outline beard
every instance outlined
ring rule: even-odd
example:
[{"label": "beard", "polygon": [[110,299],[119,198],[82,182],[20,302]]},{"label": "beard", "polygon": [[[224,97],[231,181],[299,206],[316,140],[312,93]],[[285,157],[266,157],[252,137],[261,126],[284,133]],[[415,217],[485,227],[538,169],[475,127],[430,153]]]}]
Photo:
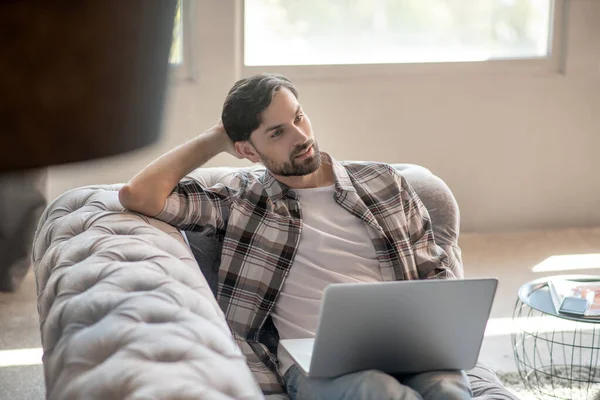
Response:
[{"label": "beard", "polygon": [[[304,144],[295,148],[290,155],[289,161],[279,163],[267,158],[263,154],[258,153],[263,164],[272,174],[286,177],[297,176],[303,176],[308,175],[318,170],[321,165],[321,155],[316,141],[312,140]],[[307,151],[312,146],[313,148],[313,155],[305,159],[301,160],[295,158]]]}]

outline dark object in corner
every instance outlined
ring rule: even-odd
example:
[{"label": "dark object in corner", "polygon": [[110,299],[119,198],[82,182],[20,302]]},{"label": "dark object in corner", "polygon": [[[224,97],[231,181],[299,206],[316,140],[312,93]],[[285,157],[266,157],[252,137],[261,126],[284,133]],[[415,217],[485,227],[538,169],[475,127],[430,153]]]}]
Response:
[{"label": "dark object in corner", "polygon": [[3,174],[0,174],[0,291],[16,291],[32,264],[31,255],[33,238],[40,217],[46,205],[46,197],[47,169]]},{"label": "dark object in corner", "polygon": [[78,0],[11,0],[0,2],[0,159],[0,172],[40,167],[107,156],[132,150],[153,143],[159,136],[169,65],[169,58],[177,0]]}]

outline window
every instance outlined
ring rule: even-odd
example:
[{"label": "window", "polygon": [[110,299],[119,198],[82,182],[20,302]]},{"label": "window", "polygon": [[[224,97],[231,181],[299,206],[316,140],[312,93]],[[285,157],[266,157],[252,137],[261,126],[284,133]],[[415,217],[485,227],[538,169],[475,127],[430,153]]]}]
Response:
[{"label": "window", "polygon": [[195,37],[194,20],[197,16],[196,11],[195,1],[189,0],[178,0],[174,23],[172,43],[169,60],[172,72],[171,77],[173,82],[195,81],[196,77],[194,45],[195,41]]},{"label": "window", "polygon": [[243,42],[245,66],[265,66],[424,63],[518,59],[545,59],[551,55],[554,20],[554,1],[549,0],[285,0],[244,0],[244,17]]},{"label": "window", "polygon": [[181,15],[182,9],[181,0],[178,0],[177,7],[174,24],[172,44],[170,52],[169,62],[172,64],[181,64],[183,60],[183,25]]}]

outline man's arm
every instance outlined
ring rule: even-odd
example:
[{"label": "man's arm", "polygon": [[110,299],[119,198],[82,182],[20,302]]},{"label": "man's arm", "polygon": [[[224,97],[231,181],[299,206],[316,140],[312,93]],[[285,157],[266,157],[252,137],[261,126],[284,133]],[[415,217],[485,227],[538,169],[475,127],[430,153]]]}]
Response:
[{"label": "man's arm", "polygon": [[449,258],[445,251],[435,243],[429,213],[414,190],[408,183],[404,177],[394,171],[398,184],[401,189],[401,196],[404,210],[406,217],[408,233],[415,260],[417,272],[420,279],[428,279],[432,278],[443,279],[457,279],[449,265]]},{"label": "man's arm", "polygon": [[220,120],[216,125],[188,142],[170,151],[151,163],[129,181],[119,192],[119,199],[122,205],[129,210],[153,217],[157,216],[163,209],[166,199],[184,176],[207,162],[212,158],[222,152],[227,152],[239,158],[231,141],[227,135]]}]

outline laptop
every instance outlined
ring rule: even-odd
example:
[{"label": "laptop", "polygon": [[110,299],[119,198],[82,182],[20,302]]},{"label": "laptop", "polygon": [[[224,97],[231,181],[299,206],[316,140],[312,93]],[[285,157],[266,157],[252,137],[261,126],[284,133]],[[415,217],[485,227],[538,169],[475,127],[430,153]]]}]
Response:
[{"label": "laptop", "polygon": [[439,370],[468,370],[476,365],[497,287],[497,278],[448,280],[422,280],[370,283],[331,284],[325,289],[315,338],[281,340],[280,343],[306,375],[313,378],[331,378],[362,370],[375,369],[392,374],[405,374]]}]

